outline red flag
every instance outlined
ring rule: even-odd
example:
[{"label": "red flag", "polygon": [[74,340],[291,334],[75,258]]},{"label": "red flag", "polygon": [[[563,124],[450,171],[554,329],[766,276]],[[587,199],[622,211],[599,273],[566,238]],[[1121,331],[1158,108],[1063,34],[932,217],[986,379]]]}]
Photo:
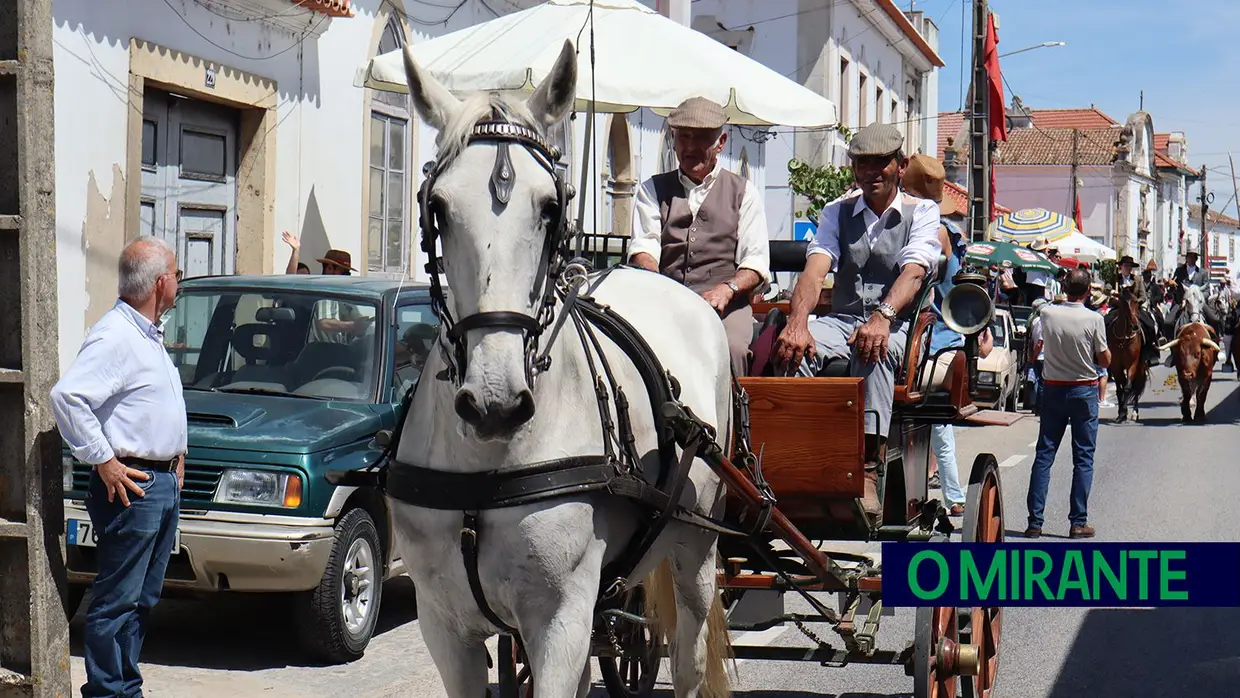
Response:
[{"label": "red flag", "polygon": [[989,14],[986,40],[984,46],[984,62],[988,78],[989,100],[989,112],[990,140],[995,141],[1007,141],[1006,111],[1003,90],[1003,85],[997,48],[999,41],[994,21],[993,14]]},{"label": "red flag", "polygon": [[1078,231],[1083,232],[1083,224],[1079,198],[1079,194],[1074,194],[1074,221]]}]

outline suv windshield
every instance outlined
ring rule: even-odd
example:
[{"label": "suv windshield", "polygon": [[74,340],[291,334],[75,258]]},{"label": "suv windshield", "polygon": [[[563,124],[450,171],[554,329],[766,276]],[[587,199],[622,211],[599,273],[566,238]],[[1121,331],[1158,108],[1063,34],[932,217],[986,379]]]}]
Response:
[{"label": "suv windshield", "polygon": [[1003,317],[996,315],[992,322],[991,328],[994,347],[1002,348],[1006,347],[1007,334],[1006,330],[1007,328]]},{"label": "suv windshield", "polygon": [[186,389],[283,394],[309,398],[374,401],[376,386],[375,304],[318,293],[242,290],[183,290],[163,321],[164,341]]}]

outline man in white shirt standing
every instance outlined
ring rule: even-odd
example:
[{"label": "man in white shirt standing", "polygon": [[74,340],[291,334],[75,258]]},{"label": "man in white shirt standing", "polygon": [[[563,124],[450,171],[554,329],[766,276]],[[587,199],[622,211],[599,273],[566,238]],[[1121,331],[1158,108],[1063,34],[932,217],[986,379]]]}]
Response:
[{"label": "man in white shirt standing", "polygon": [[142,681],[138,661],[150,611],[159,599],[178,524],[180,497],[187,443],[187,418],[180,377],[164,346],[159,319],[174,303],[178,286],[174,251],[162,240],[144,236],[126,245],[119,263],[118,302],[90,330],[74,362],[50,392],[53,413],[61,433],[76,459],[93,466],[86,505],[97,538],[97,574],[92,587],[93,599],[86,613],[83,655],[87,677],[82,696],[142,696]]},{"label": "man in white shirt standing", "polygon": [[749,346],[753,338],[753,317],[750,305],[751,294],[770,283],[768,234],[761,196],[754,184],[724,168],[718,157],[727,143],[726,115],[722,106],[704,98],[689,98],[669,114],[668,125],[673,129],[674,150],[680,165],[676,170],[656,175],[645,182],[635,198],[635,212],[628,251],[630,264],[671,277],[698,293],[720,313],[727,332],[735,375],[746,375]]},{"label": "man in white shirt standing", "polygon": [[[863,507],[876,522],[882,510],[877,495],[877,469],[884,460],[893,404],[895,375],[901,364],[910,321],[917,316],[916,299],[928,274],[938,267],[942,246],[939,237],[939,206],[931,200],[917,198],[900,191],[900,183],[908,162],[902,150],[903,137],[893,125],[874,123],[860,130],[850,142],[849,153],[858,190],[824,207],[815,235],[809,243],[805,269],[796,283],[787,325],[777,341],[777,355],[782,364],[797,367],[801,375],[814,375],[819,369],[816,357],[851,361],[849,375],[864,377],[866,396],[866,477]],[[831,314],[809,321],[809,314],[817,303],[824,278],[830,272],[835,272]]]}]

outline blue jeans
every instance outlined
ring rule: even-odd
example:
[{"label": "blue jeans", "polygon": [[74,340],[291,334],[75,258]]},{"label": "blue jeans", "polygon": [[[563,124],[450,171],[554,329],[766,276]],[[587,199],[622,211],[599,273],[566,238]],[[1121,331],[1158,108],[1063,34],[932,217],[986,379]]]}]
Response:
[{"label": "blue jeans", "polygon": [[129,492],[130,506],[125,508],[118,497],[108,502],[106,486],[96,472],[92,471],[86,506],[98,537],[96,553],[98,572],[92,586],[92,600],[85,617],[84,658],[87,680],[80,690],[84,698],[99,696],[122,696],[126,698],[142,695],[142,678],[137,664],[145,635],[147,618],[159,599],[179,520],[180,493],[175,473],[144,470],[150,479],[136,482],[145,492],[143,498]]},{"label": "blue jeans", "polygon": [[954,430],[951,424],[933,424],[931,430],[931,438],[930,443],[936,458],[943,494],[948,506],[965,503],[966,495],[960,488],[955,450]]},{"label": "blue jeans", "polygon": [[1073,471],[1069,519],[1071,525],[1085,525],[1087,521],[1087,503],[1092,482],[1093,464],[1099,420],[1098,388],[1096,384],[1074,386],[1044,385],[1040,419],[1040,429],[1035,458],[1032,467],[1027,501],[1030,527],[1040,529],[1044,523],[1043,516],[1051,469],[1066,429],[1071,424],[1073,459]]}]

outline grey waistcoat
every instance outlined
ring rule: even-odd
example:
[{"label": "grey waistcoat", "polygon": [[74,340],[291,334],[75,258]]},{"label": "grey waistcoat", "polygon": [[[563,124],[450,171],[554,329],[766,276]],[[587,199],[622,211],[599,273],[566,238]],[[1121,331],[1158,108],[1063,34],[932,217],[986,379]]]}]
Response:
[{"label": "grey waistcoat", "polygon": [[[862,316],[871,314],[887,295],[901,273],[899,261],[901,251],[909,242],[913,216],[917,202],[906,198],[897,215],[890,215],[882,223],[884,228],[871,248],[867,240],[864,214],[854,215],[855,198],[850,198],[840,204],[838,221],[840,256],[837,266],[832,297],[832,312]],[[910,317],[916,303],[911,303],[900,315],[904,320]]]}]

